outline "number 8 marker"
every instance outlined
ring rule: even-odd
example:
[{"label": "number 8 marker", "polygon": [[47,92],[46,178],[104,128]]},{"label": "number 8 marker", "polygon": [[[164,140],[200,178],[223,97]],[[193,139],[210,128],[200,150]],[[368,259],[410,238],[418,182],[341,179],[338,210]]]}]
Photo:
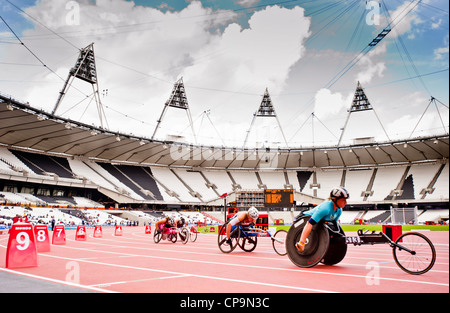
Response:
[{"label": "number 8 marker", "polygon": [[45,241],[47,237],[46,238],[46,234],[44,230],[38,230],[36,239],[38,240],[36,241],[43,242]]},{"label": "number 8 marker", "polygon": [[43,225],[39,224],[34,227],[34,232],[36,239],[37,251],[40,252],[49,252],[51,251],[49,234],[47,225]]}]

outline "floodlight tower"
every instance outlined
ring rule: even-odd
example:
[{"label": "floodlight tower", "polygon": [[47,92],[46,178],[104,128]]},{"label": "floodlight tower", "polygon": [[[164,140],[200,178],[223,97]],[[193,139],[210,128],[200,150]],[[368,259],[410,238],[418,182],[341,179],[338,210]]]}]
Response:
[{"label": "floodlight tower", "polygon": [[157,125],[155,129],[151,139],[153,140],[160,126],[167,111],[170,107],[178,109],[181,109],[186,111],[190,125],[194,138],[195,144],[197,141],[193,125],[193,123],[189,107],[184,85],[182,76],[174,85],[170,98],[166,102],[164,108],[160,117],[157,122]]},{"label": "floodlight tower", "polygon": [[74,67],[70,71],[63,88],[59,96],[56,104],[51,114],[54,115],[61,104],[64,98],[72,84],[76,77],[77,78],[91,84],[93,91],[92,96],[95,100],[99,117],[101,128],[104,128],[104,120],[109,129],[107,122],[106,117],[99,93],[99,88],[98,83],[94,50],[93,43],[92,43],[85,48],[80,50],[80,54]]},{"label": "floodlight tower", "polygon": [[369,101],[359,81],[358,80],[357,86],[352,103],[351,107],[348,111],[348,115],[340,137],[337,145],[339,146],[341,142],[347,127],[351,114],[353,113],[365,111],[373,111],[385,134],[389,141],[391,141],[385,129],[373,107]]},{"label": "floodlight tower", "polygon": [[280,130],[281,134],[286,145],[287,148],[288,144],[284,133],[280,122],[278,118],[272,102],[271,98],[269,94],[268,88],[266,88],[262,101],[258,110],[254,115],[249,129],[246,136],[244,143],[245,148],[251,131],[257,118],[267,117],[274,118],[275,118]]}]

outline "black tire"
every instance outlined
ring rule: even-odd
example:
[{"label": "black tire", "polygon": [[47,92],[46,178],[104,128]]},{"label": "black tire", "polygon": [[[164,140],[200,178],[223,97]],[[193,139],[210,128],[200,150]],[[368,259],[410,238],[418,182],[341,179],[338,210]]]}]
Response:
[{"label": "black tire", "polygon": [[336,224],[339,230],[339,234],[334,233],[327,229],[330,237],[330,241],[328,249],[326,253],[321,262],[326,265],[334,265],[340,263],[344,258],[346,254],[347,250],[347,246],[346,241],[345,234],[340,225]]},{"label": "black tire", "polygon": [[155,230],[153,238],[155,243],[157,244],[161,241],[162,237],[162,233],[160,232],[156,232]]},{"label": "black tire", "polygon": [[315,266],[322,260],[328,249],[330,239],[327,231],[322,222],[314,225],[310,234],[308,237],[304,252],[300,253],[296,248],[296,244],[300,239],[303,230],[310,218],[309,216],[301,216],[296,218],[288,233],[286,240],[286,248],[289,259],[296,265],[303,268],[309,268]]},{"label": "black tire", "polygon": [[272,239],[272,244],[274,249],[277,254],[281,256],[285,256],[287,254],[286,245],[286,240],[288,232],[285,230],[279,230],[272,236],[276,239]]},{"label": "black tire", "polygon": [[[397,237],[396,244],[401,247],[395,246],[393,248],[393,256],[396,263],[403,271],[413,275],[420,275],[429,271],[434,265],[436,258],[436,252],[433,244],[426,236],[420,233],[409,232]],[[403,247],[413,251],[413,254],[400,248]]]},{"label": "black tire", "polygon": [[254,251],[257,245],[257,236],[249,236],[247,237],[241,237],[239,241],[238,242],[239,247],[244,251],[246,252],[250,252]]},{"label": "black tire", "polygon": [[230,233],[231,245],[227,244],[226,241],[226,228],[228,224],[228,222],[226,223],[220,227],[218,234],[218,245],[220,250],[224,253],[231,253],[238,245],[239,240],[240,236],[240,232],[239,227],[237,227]]},{"label": "black tire", "polygon": [[183,227],[180,231],[179,235],[181,240],[182,240],[182,243],[185,244],[189,241],[189,230],[187,228]]},{"label": "black tire", "polygon": [[177,241],[177,233],[170,233],[168,236],[168,240],[172,242],[172,243],[176,243]]}]

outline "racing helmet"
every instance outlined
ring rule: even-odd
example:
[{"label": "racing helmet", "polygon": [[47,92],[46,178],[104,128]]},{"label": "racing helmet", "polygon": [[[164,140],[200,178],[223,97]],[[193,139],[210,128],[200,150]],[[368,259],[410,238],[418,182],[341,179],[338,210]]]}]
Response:
[{"label": "racing helmet", "polygon": [[259,216],[259,211],[254,207],[250,207],[252,208],[249,208],[248,212],[248,216],[255,220],[257,220]]},{"label": "racing helmet", "polygon": [[330,193],[330,197],[333,198],[339,199],[342,198],[347,199],[350,197],[349,193],[346,188],[345,188],[341,186],[340,187],[334,188]]}]

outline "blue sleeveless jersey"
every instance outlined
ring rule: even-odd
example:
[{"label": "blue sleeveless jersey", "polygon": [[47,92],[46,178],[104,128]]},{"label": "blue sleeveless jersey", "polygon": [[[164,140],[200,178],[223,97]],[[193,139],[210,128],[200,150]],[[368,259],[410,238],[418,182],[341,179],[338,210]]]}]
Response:
[{"label": "blue sleeveless jersey", "polygon": [[333,203],[330,199],[329,201],[324,202],[318,206],[313,209],[303,212],[304,215],[311,216],[312,219],[317,223],[323,220],[326,221],[338,221],[342,213],[342,209],[341,208],[337,208],[336,212],[334,209]]}]

